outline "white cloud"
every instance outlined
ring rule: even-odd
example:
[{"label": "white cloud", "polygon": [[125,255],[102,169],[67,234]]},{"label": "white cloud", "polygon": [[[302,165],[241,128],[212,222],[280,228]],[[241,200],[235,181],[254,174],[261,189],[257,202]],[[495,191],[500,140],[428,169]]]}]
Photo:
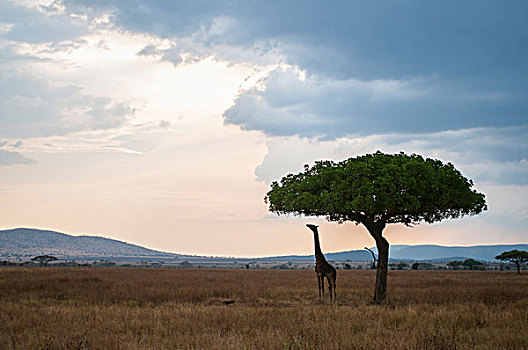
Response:
[{"label": "white cloud", "polygon": [[28,158],[24,156],[20,153],[14,150],[18,148],[22,145],[21,140],[9,145],[7,141],[0,141],[0,166],[20,164],[31,164],[36,162],[32,159]]},{"label": "white cloud", "polygon": [[47,81],[28,75],[19,75],[15,77],[6,77],[0,74],[0,80],[3,86],[0,90],[0,136],[12,138],[58,135],[83,130],[93,130],[115,128],[124,125],[133,113],[131,107],[125,103],[115,101],[109,98],[96,97],[83,93],[82,89],[71,85],[60,87],[50,85]]},{"label": "white cloud", "polygon": [[[130,144],[134,134],[142,135],[146,125],[155,125],[158,131],[179,128],[179,124],[196,121],[202,124],[204,116],[211,122],[211,112],[216,112],[215,122],[220,122],[219,115],[230,103],[244,77],[257,72],[252,67],[235,65],[208,57],[176,67],[163,56],[176,45],[173,41],[146,34],[131,33],[115,28],[106,22],[99,26],[93,25],[94,17],[83,20],[86,31],[82,36],[43,42],[28,42],[23,39],[3,40],[4,47],[0,52],[4,59],[0,62],[0,76],[4,89],[0,88],[0,136],[11,139],[24,138],[24,146],[19,149],[23,153],[104,152],[142,153],[145,149],[144,142]],[[61,20],[61,16],[44,9],[39,8],[29,11],[36,18],[44,16]],[[218,34],[228,22],[220,20],[215,22],[211,31]],[[140,52],[145,47],[162,55],[143,55],[149,51]]]},{"label": "white cloud", "polygon": [[10,32],[12,29],[14,25],[15,24],[9,23],[0,23],[0,34],[4,34]]},{"label": "white cloud", "polygon": [[[490,213],[494,216],[497,222],[503,221],[505,225],[507,221],[528,221],[528,185],[496,185],[492,184],[484,185],[479,184],[479,189],[486,193]],[[525,169],[528,168],[525,164]]]},{"label": "white cloud", "polygon": [[396,134],[341,138],[334,140],[325,140],[302,138],[297,136],[268,139],[267,143],[268,152],[260,166],[256,170],[256,174],[259,179],[268,182],[279,179],[288,173],[302,171],[304,165],[323,159],[341,160],[351,157],[380,150],[387,153],[396,153],[402,151],[409,153],[417,153],[429,157],[440,159],[445,162],[451,162],[467,176],[480,183],[511,184],[526,185],[528,180],[528,146],[525,141],[528,137],[528,127],[516,127],[514,128],[487,128],[469,129],[423,134]]},{"label": "white cloud", "polygon": [[90,30],[87,24],[86,19],[81,16],[73,16],[67,13],[62,6],[60,1],[3,1],[0,16],[0,23],[8,23],[8,30],[0,31],[0,38],[16,42],[25,42],[34,44],[70,40],[85,34]]}]

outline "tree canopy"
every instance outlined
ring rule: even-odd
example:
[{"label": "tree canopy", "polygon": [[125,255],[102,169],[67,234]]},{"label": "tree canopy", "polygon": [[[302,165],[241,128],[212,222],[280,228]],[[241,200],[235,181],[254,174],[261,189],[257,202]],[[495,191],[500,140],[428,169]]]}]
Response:
[{"label": "tree canopy", "polygon": [[457,260],[455,261],[451,261],[447,263],[447,266],[453,269],[457,270],[463,266],[464,261],[461,261]]},{"label": "tree canopy", "polygon": [[470,269],[474,269],[475,267],[485,265],[481,262],[470,258],[463,261],[462,265],[465,266],[466,266]]},{"label": "tree canopy", "polygon": [[444,164],[440,161],[413,154],[409,156],[403,153],[395,154],[385,154],[379,152],[353,158],[339,162],[320,161],[311,167],[306,165],[304,171],[298,174],[290,174],[282,178],[280,182],[273,182],[265,199],[269,206],[270,211],[280,214],[292,213],[297,215],[324,216],[330,221],[343,222],[348,221],[363,223],[369,218],[375,221],[381,220],[387,223],[402,223],[406,225],[416,224],[422,221],[431,223],[450,218],[456,218],[468,215],[475,215],[487,209],[484,195],[473,189],[473,182],[464,177],[451,163]]},{"label": "tree canopy", "polygon": [[41,256],[37,256],[31,259],[33,261],[38,261],[40,264],[45,265],[49,262],[59,260],[56,257],[48,255],[43,255]]},{"label": "tree canopy", "polygon": [[512,251],[507,251],[500,254],[494,258],[498,260],[511,262],[515,264],[517,269],[517,273],[520,274],[520,268],[521,264],[526,263],[528,263],[528,252],[524,251],[516,250],[510,250]]}]

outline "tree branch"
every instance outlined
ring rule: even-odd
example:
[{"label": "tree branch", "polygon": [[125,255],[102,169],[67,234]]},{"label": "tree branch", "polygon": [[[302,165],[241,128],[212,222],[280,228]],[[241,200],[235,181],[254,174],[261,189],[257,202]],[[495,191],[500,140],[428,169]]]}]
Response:
[{"label": "tree branch", "polygon": [[366,247],[364,248],[369,251],[372,255],[374,261],[373,264],[373,268],[375,268],[378,261],[379,260],[375,257],[375,253],[370,249]]}]

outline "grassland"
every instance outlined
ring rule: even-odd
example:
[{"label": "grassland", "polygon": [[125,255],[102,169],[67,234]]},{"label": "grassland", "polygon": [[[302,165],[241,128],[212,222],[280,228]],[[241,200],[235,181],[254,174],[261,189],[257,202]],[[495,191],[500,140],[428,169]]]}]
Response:
[{"label": "grassland", "polygon": [[320,349],[528,349],[528,274],[517,276],[512,272],[456,271],[389,271],[389,301],[382,306],[369,305],[375,276],[373,271],[338,271],[338,303],[318,302],[316,276],[312,271],[237,270],[180,270],[108,268],[42,268],[2,267],[0,271],[0,349]]}]

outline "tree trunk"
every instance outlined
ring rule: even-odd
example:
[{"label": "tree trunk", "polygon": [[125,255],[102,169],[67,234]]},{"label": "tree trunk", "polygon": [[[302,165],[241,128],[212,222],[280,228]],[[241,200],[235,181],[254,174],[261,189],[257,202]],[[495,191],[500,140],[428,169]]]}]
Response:
[{"label": "tree trunk", "polygon": [[375,287],[373,303],[379,303],[386,298],[387,281],[388,267],[389,245],[387,240],[383,237],[376,239],[376,244],[378,252],[378,262],[377,267]]},{"label": "tree trunk", "polygon": [[521,265],[520,267],[520,262],[515,261],[515,263],[517,270],[518,275],[520,275],[520,271]]},{"label": "tree trunk", "polygon": [[383,230],[385,227],[385,222],[375,222],[372,221],[363,223],[371,235],[375,240],[378,252],[377,267],[374,297],[373,302],[377,304],[381,303],[386,297],[389,250],[389,243],[382,235]]}]

